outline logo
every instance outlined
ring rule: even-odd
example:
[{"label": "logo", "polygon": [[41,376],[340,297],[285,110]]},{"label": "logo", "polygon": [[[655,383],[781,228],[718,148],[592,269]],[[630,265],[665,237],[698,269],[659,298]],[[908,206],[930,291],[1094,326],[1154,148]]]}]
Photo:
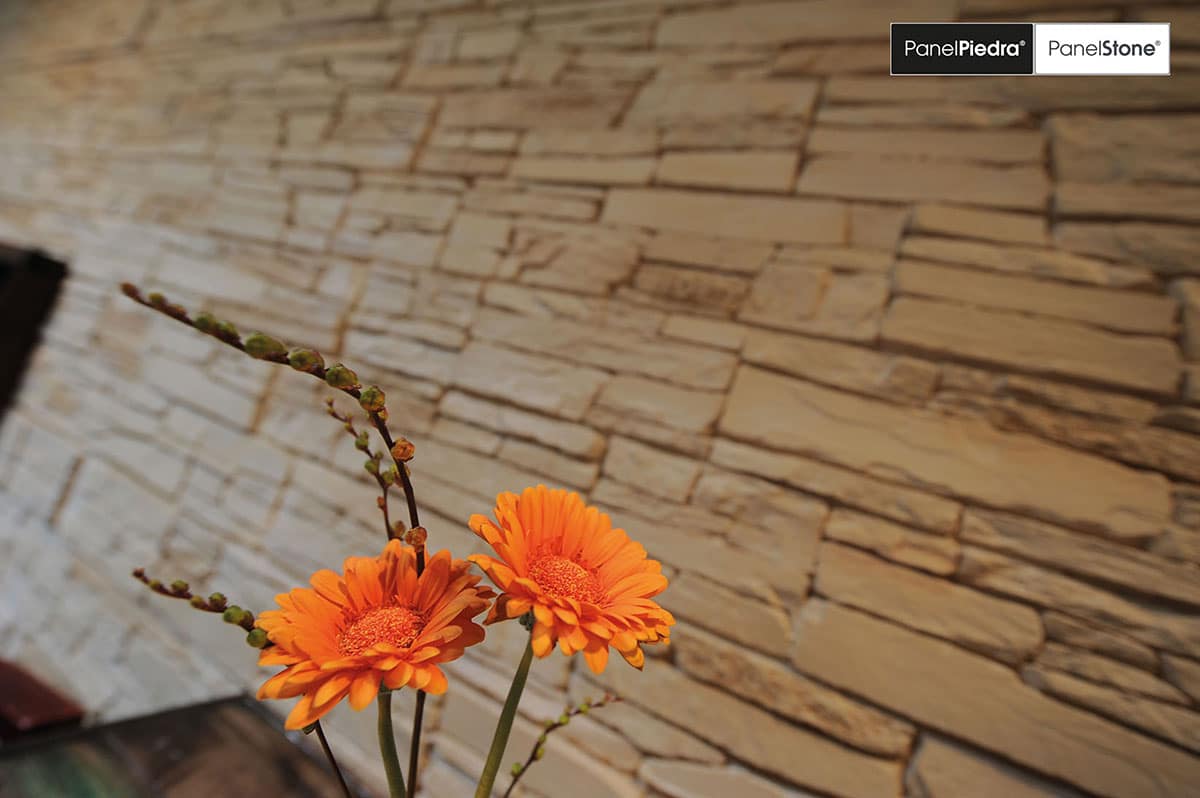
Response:
[{"label": "logo", "polygon": [[1170,23],[891,23],[891,75],[1170,75]]},{"label": "logo", "polygon": [[1036,43],[1035,60],[1036,74],[1073,75],[1170,75],[1170,23],[1112,23],[1078,24],[1046,23],[1036,25]]},{"label": "logo", "polygon": [[893,23],[891,27],[891,75],[1033,75],[1033,55],[1034,27],[1032,23]]}]

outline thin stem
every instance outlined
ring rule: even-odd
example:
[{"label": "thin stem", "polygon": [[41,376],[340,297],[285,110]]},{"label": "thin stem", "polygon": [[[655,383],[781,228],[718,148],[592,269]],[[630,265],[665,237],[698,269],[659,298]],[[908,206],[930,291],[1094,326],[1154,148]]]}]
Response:
[{"label": "thin stem", "polygon": [[408,793],[415,796],[417,785],[417,775],[420,751],[420,742],[423,720],[424,709],[427,693],[423,691],[418,691],[416,697],[416,705],[414,713],[409,761],[408,784]]},{"label": "thin stem", "polygon": [[381,754],[389,788],[389,798],[406,798],[406,791],[404,778],[396,749],[392,724],[391,701],[391,692],[380,692],[378,696],[378,734]]},{"label": "thin stem", "polygon": [[575,707],[570,707],[558,718],[545,724],[545,728],[535,741],[525,762],[517,764],[514,769],[512,781],[502,797],[509,798],[521,778],[536,761],[540,759],[544,751],[544,747],[550,734],[568,725],[571,718],[588,713],[590,711],[621,700],[618,696],[607,693],[598,702],[587,701]]},{"label": "thin stem", "polygon": [[474,798],[490,798],[493,788],[505,751],[515,718],[519,702],[526,683],[533,655],[531,636],[527,641],[523,656],[514,677],[499,719],[485,765]]},{"label": "thin stem", "polygon": [[340,785],[345,798],[355,798],[350,790],[340,769],[324,733],[320,721],[315,721],[315,730],[320,743],[331,766],[338,779]]}]

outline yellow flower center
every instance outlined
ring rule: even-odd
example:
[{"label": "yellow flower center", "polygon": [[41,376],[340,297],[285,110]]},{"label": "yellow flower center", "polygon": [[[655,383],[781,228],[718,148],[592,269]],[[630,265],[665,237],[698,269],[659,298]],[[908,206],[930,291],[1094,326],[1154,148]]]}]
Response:
[{"label": "yellow flower center", "polygon": [[392,606],[372,609],[351,622],[338,636],[338,649],[343,656],[356,656],[372,646],[382,643],[387,643],[403,648],[410,647],[425,625],[426,619],[422,614],[406,607]]},{"label": "yellow flower center", "polygon": [[606,597],[600,581],[597,576],[573,560],[555,555],[545,555],[534,561],[530,566],[529,575],[538,585],[545,592],[558,597],[567,597],[596,604],[602,603]]}]

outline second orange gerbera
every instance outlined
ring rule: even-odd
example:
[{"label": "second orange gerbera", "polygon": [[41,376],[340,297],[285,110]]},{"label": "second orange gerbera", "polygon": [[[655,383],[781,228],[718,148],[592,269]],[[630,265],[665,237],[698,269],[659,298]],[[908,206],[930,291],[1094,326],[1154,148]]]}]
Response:
[{"label": "second orange gerbera", "polygon": [[281,609],[261,613],[257,622],[274,645],[262,650],[259,665],[283,665],[287,668],[264,683],[258,693],[259,700],[302,697],[286,719],[287,729],[300,729],[313,723],[347,696],[353,709],[362,709],[376,697],[381,683],[392,690],[406,686],[436,694],[446,691],[447,679],[437,665],[459,658],[468,647],[484,640],[484,629],[471,619],[483,611],[495,594],[490,588],[479,585],[480,577],[471,573],[467,561],[453,560],[447,550],[434,555],[418,577],[414,550],[392,539],[379,557],[348,557],[342,577],[328,569],[316,572],[311,579],[312,589],[298,588],[276,597]]},{"label": "second orange gerbera", "polygon": [[601,673],[606,665],[610,646],[636,667],[641,668],[645,658],[640,643],[666,641],[674,618],[653,600],[668,584],[659,562],[648,558],[646,550],[620,529],[614,528],[608,516],[585,504],[577,493],[539,487],[526,489],[520,496],[507,492],[497,496],[496,523],[481,515],[471,516],[470,528],[489,543],[500,559],[478,554],[467,559],[480,566],[503,592],[489,614],[486,624],[533,613],[532,646],[536,656],[547,657],[556,643],[567,656],[581,650],[592,672]]}]

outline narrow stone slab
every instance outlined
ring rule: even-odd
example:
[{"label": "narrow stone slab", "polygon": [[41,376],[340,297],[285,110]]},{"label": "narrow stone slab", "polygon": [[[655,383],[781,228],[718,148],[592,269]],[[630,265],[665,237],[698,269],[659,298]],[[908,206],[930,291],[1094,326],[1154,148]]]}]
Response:
[{"label": "narrow stone slab", "polygon": [[[803,40],[860,39],[874,31],[879,38],[886,38],[886,23],[890,18],[877,5],[866,0],[813,0],[800,4],[785,2],[765,2],[747,4],[736,7],[678,13],[665,18],[659,26],[656,41],[659,47],[709,47],[721,45],[771,45]],[[955,6],[946,0],[917,0],[907,7],[903,18],[908,21],[942,21],[954,18]]]},{"label": "narrow stone slab", "polygon": [[938,377],[936,364],[905,356],[879,352],[871,349],[797,335],[780,334],[750,329],[743,345],[743,359],[747,362],[782,371],[835,387],[878,396],[899,403],[922,403],[932,396]]},{"label": "narrow stone slab", "polygon": [[639,374],[701,389],[724,389],[728,384],[737,359],[731,354],[697,346],[656,339],[649,339],[627,329],[584,325],[572,320],[537,318],[484,310],[476,320],[473,333],[486,340],[501,341],[515,348],[611,370]]},{"label": "narrow stone slab", "polygon": [[1153,274],[1147,269],[1109,263],[1105,261],[1055,249],[1020,246],[1001,246],[988,243],[922,236],[909,236],[902,241],[901,255],[961,265],[968,265],[1003,272],[1028,275],[1103,286],[1128,287],[1153,285]]},{"label": "narrow stone slab", "polygon": [[598,370],[513,351],[481,343],[472,343],[463,350],[455,364],[453,384],[485,395],[504,399],[525,407],[558,415],[571,420],[581,419],[593,399],[609,376]]},{"label": "narrow stone slab", "polygon": [[1195,142],[1200,140],[1200,114],[1163,114],[1123,116],[1102,116],[1094,114],[1062,114],[1052,116],[1047,125],[1057,180],[1097,182],[1118,181],[1160,181],[1170,183],[1200,183],[1200,160],[1197,156]]},{"label": "narrow stone slab", "polygon": [[1195,256],[1200,250],[1200,226],[1159,224],[1138,222],[1114,222],[1101,223],[1069,222],[1056,225],[1054,232],[1055,241],[1064,249],[1119,260],[1146,264],[1156,273],[1164,275],[1200,274],[1200,260]]},{"label": "narrow stone slab", "polygon": [[521,155],[513,163],[510,175],[516,178],[554,182],[611,185],[640,185],[648,183],[657,165],[657,160],[651,157],[605,158],[583,158],[571,156],[543,156]]},{"label": "narrow stone slab", "polygon": [[887,201],[946,201],[1025,210],[1044,210],[1050,186],[1043,168],[1027,166],[1006,167],[909,159],[892,159],[867,155],[853,157],[823,156],[808,161],[802,171],[797,190],[798,194]]},{"label": "narrow stone slab", "polygon": [[628,114],[628,119],[638,124],[677,122],[687,120],[704,120],[759,117],[780,118],[801,118],[809,116],[817,95],[818,82],[810,80],[663,80],[650,82],[642,89]]},{"label": "narrow stone slab", "polygon": [[622,88],[546,87],[542,88],[495,89],[448,94],[444,98],[438,118],[439,125],[477,128],[482,127],[606,128],[620,112],[630,91]]},{"label": "narrow stone slab", "polygon": [[1142,538],[1157,534],[1169,516],[1169,484],[1164,477],[1130,469],[1100,458],[1055,446],[1025,435],[1001,433],[982,421],[944,417],[919,410],[905,409],[743,366],[738,372],[719,426],[726,434],[765,446],[791,450],[875,475],[945,493],[969,497],[989,505],[1008,508],[1095,528],[1114,536]]},{"label": "narrow stone slab", "polygon": [[1046,245],[1049,239],[1045,218],[1041,215],[998,211],[934,203],[918,205],[913,211],[911,225],[912,231],[1019,244]]},{"label": "narrow stone slab", "polygon": [[962,745],[935,735],[926,735],[917,749],[905,778],[908,795],[918,798],[1026,798],[1080,798],[1075,791],[1046,782],[1028,773]]},{"label": "narrow stone slab", "polygon": [[1162,338],[1124,336],[1063,321],[960,306],[921,299],[901,297],[893,301],[882,323],[882,339],[938,354],[957,356],[1042,373],[1079,377],[1126,388],[1170,396],[1177,392],[1183,364],[1176,343]]},{"label": "narrow stone slab", "polygon": [[1125,587],[1133,591],[1200,607],[1200,570],[1136,549],[1014,515],[982,510],[970,510],[965,513],[960,536],[962,540],[1044,564],[1079,576]]},{"label": "narrow stone slab", "polygon": [[886,129],[839,128],[819,123],[811,132],[806,145],[806,152],[810,154],[854,154],[884,156],[890,158],[909,157],[942,161],[975,161],[1000,164],[1032,164],[1042,162],[1044,142],[1041,132],[1032,130],[948,130],[944,128]]},{"label": "narrow stone slab", "polygon": [[959,542],[948,537],[910,529],[874,516],[839,508],[832,513],[825,526],[825,538],[869,550],[888,560],[943,576],[952,575],[957,569],[959,554]]},{"label": "narrow stone slab", "polygon": [[833,201],[721,195],[717,194],[663,189],[615,189],[609,193],[602,215],[603,222],[693,233],[709,236],[770,242],[826,244],[846,243],[848,219],[846,205]]},{"label": "narrow stone slab", "polygon": [[1121,691],[1035,664],[1022,669],[1022,674],[1026,682],[1048,694],[1056,696],[1070,703],[1088,708],[1117,722],[1140,729],[1148,734],[1189,749],[1195,753],[1200,753],[1200,714],[1180,707],[1166,704]]},{"label": "narrow stone slab", "polygon": [[739,191],[789,192],[794,183],[799,156],[798,151],[765,151],[719,152],[668,152],[662,158],[655,177],[656,183],[690,186],[711,187]]},{"label": "narrow stone slab", "polygon": [[902,756],[907,753],[916,731],[906,722],[869,707],[808,679],[782,663],[754,653],[713,635],[685,626],[672,635],[672,645],[677,653],[677,664],[688,674],[711,684],[728,685],[733,692],[763,707],[796,720],[864,751],[886,756]]},{"label": "narrow stone slab", "polygon": [[887,277],[881,274],[859,273],[843,273],[830,268],[780,260],[771,262],[756,279],[738,317],[740,320],[827,337],[856,341],[873,341],[878,333],[880,318],[889,293]]},{"label": "narrow stone slab", "polygon": [[1194,223],[1200,222],[1200,187],[1182,186],[1163,183],[1153,184],[1130,184],[1061,182],[1056,184],[1054,201],[1057,212],[1062,218],[1081,217],[1101,217],[1123,220],[1137,219]]},{"label": "narrow stone slab", "polygon": [[729,751],[731,755],[791,783],[850,798],[877,798],[898,793],[900,777],[899,763],[861,753],[780,719],[771,713],[746,704],[729,693],[693,680],[669,665],[650,659],[641,673],[631,668],[608,667],[599,680],[627,700],[648,708],[656,714]]},{"label": "narrow stone slab", "polygon": [[835,605],[813,600],[801,611],[795,663],[800,670],[926,725],[963,739],[1010,760],[1108,798],[1123,798],[1131,795],[1164,798],[1185,794],[1200,780],[1200,759],[1054,700],[1021,683],[1010,668],[954,646]]},{"label": "narrow stone slab", "polygon": [[1068,613],[1099,627],[1117,629],[1137,640],[1157,648],[1179,653],[1194,652],[1200,645],[1200,618],[1193,612],[1180,612],[1135,601],[1059,572],[968,545],[963,547],[963,557],[958,576],[960,581],[992,592]]},{"label": "narrow stone slab", "polygon": [[1173,336],[1176,330],[1177,302],[1171,297],[1158,294],[1069,285],[1043,280],[989,273],[970,269],[961,269],[913,260],[901,260],[895,268],[892,287],[899,293],[944,299],[988,307],[1026,312],[1087,323],[1117,331]]},{"label": "narrow stone slab", "polygon": [[976,650],[1010,663],[1020,662],[1032,653],[1042,642],[1041,623],[1036,612],[1027,606],[995,598],[945,580],[922,574],[910,569],[889,564],[869,554],[842,545],[827,543],[821,547],[815,588],[818,593],[845,605],[852,606]]},{"label": "narrow stone slab", "polygon": [[891,519],[943,533],[953,532],[958,525],[962,509],[957,503],[935,495],[875,479],[847,469],[840,468],[813,460],[746,445],[726,439],[717,439],[714,444],[711,458],[714,463],[732,469],[767,477],[815,494],[828,497]]}]

